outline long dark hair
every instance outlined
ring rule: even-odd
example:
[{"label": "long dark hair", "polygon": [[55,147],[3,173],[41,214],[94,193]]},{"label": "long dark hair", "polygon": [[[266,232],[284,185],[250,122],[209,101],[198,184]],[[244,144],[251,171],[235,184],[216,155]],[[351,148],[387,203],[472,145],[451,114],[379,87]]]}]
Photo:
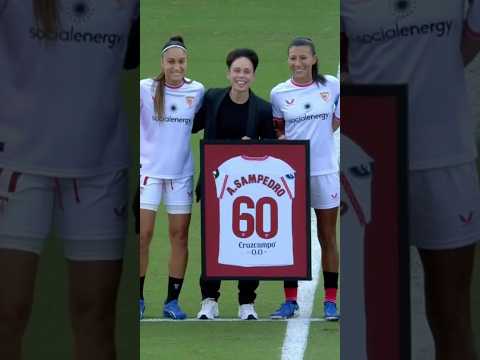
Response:
[{"label": "long dark hair", "polygon": [[[154,78],[155,93],[154,100],[154,109],[157,116],[160,120],[162,118],[164,111],[165,87],[165,74],[163,70],[162,70],[159,75]],[[170,38],[165,44],[162,49],[162,56],[163,58],[163,53],[167,47],[174,45],[180,46],[185,49],[186,49],[183,38],[177,35]]]},{"label": "long dark hair", "polygon": [[[55,33],[58,29],[59,23],[58,4],[58,0],[32,0],[34,17],[37,23],[42,30],[48,33]],[[122,0],[115,0],[117,2],[121,4]]]},{"label": "long dark hair", "polygon": [[[294,39],[293,39],[288,48],[289,51],[291,47],[302,46],[307,46],[311,49],[312,55],[316,55],[315,45],[311,39],[307,37],[298,37]],[[318,58],[317,61],[312,67],[312,78],[314,82],[319,83],[323,85],[326,83],[326,79],[323,75],[319,73],[318,68]]]},{"label": "long dark hair", "polygon": [[57,0],[33,0],[33,8],[34,16],[38,24],[42,30],[48,33],[53,33],[57,30],[58,24],[58,11]]}]

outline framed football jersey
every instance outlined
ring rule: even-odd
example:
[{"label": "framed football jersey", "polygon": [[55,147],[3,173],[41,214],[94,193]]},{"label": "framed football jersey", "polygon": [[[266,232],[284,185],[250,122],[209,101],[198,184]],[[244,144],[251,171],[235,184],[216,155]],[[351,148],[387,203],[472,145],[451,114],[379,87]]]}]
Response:
[{"label": "framed football jersey", "polygon": [[202,271],[205,279],[296,279],[300,280],[311,279],[310,238],[310,194],[309,141],[228,141],[201,141],[202,227]]},{"label": "framed football jersey", "polygon": [[342,85],[343,116],[342,121],[340,177],[341,181],[341,242],[341,283],[342,303],[341,340],[341,360],[374,360],[379,359],[410,360],[409,242],[407,212],[407,94],[405,86]]}]

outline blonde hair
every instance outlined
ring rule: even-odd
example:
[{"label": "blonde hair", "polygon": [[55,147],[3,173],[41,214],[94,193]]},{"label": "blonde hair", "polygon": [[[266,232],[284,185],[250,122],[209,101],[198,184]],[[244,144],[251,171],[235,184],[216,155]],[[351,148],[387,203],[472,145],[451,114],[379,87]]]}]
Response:
[{"label": "blonde hair", "polygon": [[162,119],[164,112],[165,87],[165,75],[164,71],[161,71],[161,72],[158,76],[154,78],[154,86],[156,86],[155,90],[154,103],[154,110],[157,117],[160,121]]}]

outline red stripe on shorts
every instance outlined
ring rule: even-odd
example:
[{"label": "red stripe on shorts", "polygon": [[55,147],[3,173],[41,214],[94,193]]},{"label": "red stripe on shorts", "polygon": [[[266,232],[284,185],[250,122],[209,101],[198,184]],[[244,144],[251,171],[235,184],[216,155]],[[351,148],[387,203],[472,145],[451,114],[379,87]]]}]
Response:
[{"label": "red stripe on shorts", "polygon": [[18,180],[21,175],[21,173],[19,172],[13,172],[11,176],[8,188],[8,192],[10,192],[12,193],[16,191],[17,183],[18,185]]},{"label": "red stripe on shorts", "polygon": [[76,202],[78,203],[80,202],[80,198],[79,194],[78,185],[77,179],[73,179],[73,183],[75,196]]}]

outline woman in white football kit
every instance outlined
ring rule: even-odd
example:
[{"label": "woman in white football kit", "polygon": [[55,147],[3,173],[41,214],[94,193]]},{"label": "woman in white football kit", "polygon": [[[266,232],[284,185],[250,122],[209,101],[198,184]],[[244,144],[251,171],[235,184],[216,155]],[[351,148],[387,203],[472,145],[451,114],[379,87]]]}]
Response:
[{"label": "woman in white football kit", "polygon": [[[323,76],[318,73],[318,60],[313,42],[308,38],[301,37],[293,40],[288,49],[288,64],[292,74],[292,78],[272,88],[271,99],[275,126],[279,139],[296,139],[309,140],[310,145],[311,206],[315,211],[317,221],[318,235],[322,250],[322,264],[325,292],[324,311],[326,320],[338,320],[336,305],[336,295],[338,287],[338,276],[339,258],[336,240],[336,226],[338,209],[340,202],[339,166],[335,148],[334,131],[338,128],[340,120],[340,106],[339,102],[340,90],[339,82],[336,77],[327,75]],[[296,281],[286,281],[284,287],[286,300],[277,311],[272,314],[271,318],[285,318],[292,317],[298,309],[298,305],[296,301],[298,285]]]},{"label": "woman in white football kit", "polygon": [[[341,22],[344,45],[342,53],[342,77],[356,84],[408,84],[409,202],[410,241],[418,248],[425,275],[425,299],[427,319],[434,339],[436,359],[449,360],[457,359],[476,360],[472,333],[471,310],[471,287],[476,243],[480,240],[480,193],[475,160],[477,156],[474,135],[474,128],[468,100],[464,68],[476,55],[480,48],[480,0],[469,1],[468,14],[465,18],[466,1],[459,0],[436,3],[433,11],[430,1],[400,1],[384,2],[344,0],[341,6]],[[386,329],[378,329],[378,333],[371,333],[367,338],[377,338]],[[372,22],[371,13],[377,14]]]},{"label": "woman in white football kit", "polygon": [[117,291],[121,273],[124,244],[126,235],[128,146],[127,124],[121,110],[120,82],[130,30],[137,21],[138,1],[109,0],[79,4],[65,0],[34,0],[30,1],[2,1],[0,5],[0,100],[0,220],[0,359],[21,359],[23,335],[28,324],[34,296],[35,279],[41,252],[54,224],[59,237],[63,239],[69,279],[70,312],[74,338],[74,359],[115,359],[115,315]]},{"label": "woman in white football kit", "polygon": [[156,213],[161,202],[165,205],[169,221],[169,235],[171,247],[169,266],[168,292],[163,311],[164,316],[174,319],[185,319],[186,315],[179,306],[178,301],[188,260],[188,230],[190,222],[193,197],[193,181],[194,167],[190,142],[193,120],[201,105],[204,93],[203,84],[185,78],[187,67],[187,50],[181,37],[172,37],[163,47],[161,57],[161,74],[154,79],[145,79],[140,82],[140,101],[141,105],[140,124],[140,138],[141,142],[140,157],[141,166],[140,189],[140,319],[146,310],[143,295],[143,287],[148,264],[149,249],[154,229]]}]

